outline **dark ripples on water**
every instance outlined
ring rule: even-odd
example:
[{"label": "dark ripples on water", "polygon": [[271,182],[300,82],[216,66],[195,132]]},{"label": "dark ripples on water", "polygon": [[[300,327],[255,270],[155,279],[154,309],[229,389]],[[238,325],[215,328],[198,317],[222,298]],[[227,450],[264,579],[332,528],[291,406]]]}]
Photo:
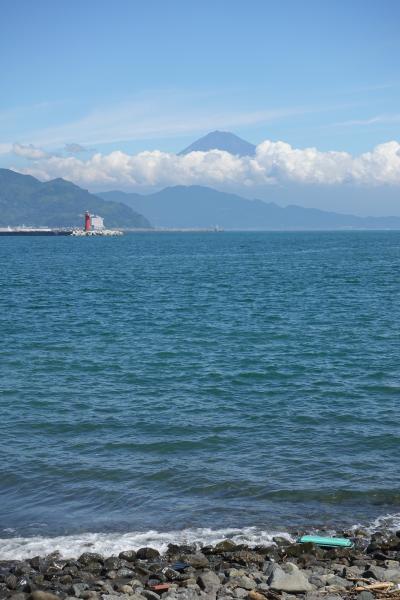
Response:
[{"label": "dark ripples on water", "polygon": [[0,381],[1,403],[0,444],[0,528],[13,528],[19,533],[165,529],[259,525],[294,525],[352,522],[399,510],[400,500],[400,304],[400,233],[392,232],[303,233],[135,234],[118,239],[0,238]]}]

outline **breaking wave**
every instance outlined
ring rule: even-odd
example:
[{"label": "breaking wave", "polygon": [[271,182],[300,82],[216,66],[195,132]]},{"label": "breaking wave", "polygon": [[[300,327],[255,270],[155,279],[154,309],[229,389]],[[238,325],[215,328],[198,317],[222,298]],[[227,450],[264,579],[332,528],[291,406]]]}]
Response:
[{"label": "breaking wave", "polygon": [[[43,556],[57,551],[65,558],[77,557],[85,551],[98,552],[106,556],[116,555],[123,550],[131,549],[136,550],[141,547],[149,546],[155,548],[164,553],[170,543],[181,544],[195,544],[199,547],[216,544],[224,539],[230,539],[238,544],[246,544],[251,547],[273,543],[273,538],[277,536],[283,537],[289,541],[295,541],[295,537],[287,531],[269,530],[253,527],[214,529],[210,528],[190,528],[181,530],[161,532],[154,530],[143,532],[111,533],[88,533],[49,537],[40,536],[26,537],[6,537],[0,538],[0,560],[19,560],[39,555]],[[371,534],[377,531],[400,531],[400,513],[394,513],[380,516],[367,524],[357,524],[352,527],[353,531],[360,527]],[[13,536],[13,529],[2,530],[8,536]]]},{"label": "breaking wave", "polygon": [[115,555],[124,550],[131,549],[136,550],[141,547],[148,546],[158,549],[161,553],[166,552],[169,543],[182,544],[196,544],[200,546],[214,544],[228,538],[237,543],[244,543],[252,546],[271,543],[274,536],[282,536],[291,541],[293,537],[287,532],[262,530],[254,527],[249,527],[241,529],[230,528],[224,529],[196,528],[177,531],[159,532],[155,530],[144,532],[112,533],[89,533],[52,537],[12,537],[0,539],[0,560],[4,560],[29,558],[39,555],[43,556],[58,551],[64,558],[77,557],[85,551],[98,552],[107,556]]}]

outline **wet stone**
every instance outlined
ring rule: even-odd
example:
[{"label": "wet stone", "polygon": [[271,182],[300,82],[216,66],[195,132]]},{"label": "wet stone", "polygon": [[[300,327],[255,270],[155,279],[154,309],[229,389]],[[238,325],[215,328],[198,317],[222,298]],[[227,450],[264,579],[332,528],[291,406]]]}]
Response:
[{"label": "wet stone", "polygon": [[357,600],[375,600],[375,595],[368,591],[362,591],[356,596]]},{"label": "wet stone", "polygon": [[183,555],[181,556],[181,560],[188,563],[189,564],[195,569],[200,569],[209,567],[210,563],[208,559],[203,553],[199,552],[195,554]]},{"label": "wet stone", "polygon": [[128,585],[129,584],[125,584],[117,587],[117,591],[118,591],[125,594],[132,594],[134,590],[133,590],[132,586]]},{"label": "wet stone", "polygon": [[196,578],[192,577],[180,582],[180,586],[183,587],[195,589],[199,591],[200,591],[200,589],[196,582]]},{"label": "wet stone", "polygon": [[229,578],[240,577],[244,575],[246,573],[244,569],[230,568],[226,573],[227,577]]},{"label": "wet stone", "polygon": [[173,581],[179,578],[180,574],[179,572],[171,568],[164,568],[162,572],[168,581]]},{"label": "wet stone", "polygon": [[191,554],[196,552],[196,546],[192,544],[188,545],[188,544],[179,545],[170,543],[169,545],[168,543],[167,555],[172,556],[176,556],[180,554]]},{"label": "wet stone", "polygon": [[129,562],[134,562],[136,559],[137,554],[136,551],[132,550],[125,550],[127,551],[123,551],[117,556],[121,559],[125,560]]},{"label": "wet stone", "polygon": [[151,575],[151,571],[145,565],[141,564],[136,564],[135,567],[135,572],[142,576],[149,576]]},{"label": "wet stone", "polygon": [[59,596],[56,595],[52,593],[44,591],[39,591],[39,590],[31,593],[30,597],[29,595],[29,600],[59,600]]},{"label": "wet stone", "polygon": [[145,548],[140,548],[137,552],[136,557],[137,559],[148,560],[149,560],[161,557],[160,556],[159,552],[155,549],[147,547],[143,547]]},{"label": "wet stone", "polygon": [[11,590],[15,590],[17,587],[18,580],[16,576],[13,574],[9,574],[5,579],[5,583],[7,587]]},{"label": "wet stone", "polygon": [[123,567],[124,565],[123,560],[120,558],[114,557],[110,557],[106,559],[105,558],[103,565],[104,569],[108,571],[113,570],[117,570]]},{"label": "wet stone", "polygon": [[260,592],[255,590],[251,590],[248,595],[249,600],[265,600],[266,596]]},{"label": "wet stone", "polygon": [[207,593],[212,592],[219,588],[221,584],[219,577],[213,571],[209,571],[200,575],[197,580],[199,587]]},{"label": "wet stone", "polygon": [[18,592],[31,592],[35,590],[36,586],[32,585],[32,582],[26,577],[21,577],[23,578],[18,578],[17,584],[17,588],[16,588]]},{"label": "wet stone", "polygon": [[278,546],[286,546],[290,543],[287,538],[280,536],[277,536],[273,537],[273,542]]},{"label": "wet stone", "polygon": [[79,578],[87,582],[91,582],[95,581],[96,578],[94,573],[89,572],[85,571],[80,571],[79,574]]},{"label": "wet stone", "polygon": [[143,590],[141,593],[141,595],[145,597],[148,600],[159,600],[160,598],[160,596],[156,593],[150,590]]},{"label": "wet stone", "polygon": [[260,565],[264,563],[265,559],[263,555],[247,550],[237,551],[232,553],[232,559],[239,564],[246,566],[252,564],[256,564]]},{"label": "wet stone", "polygon": [[243,576],[238,578],[232,580],[232,581],[237,587],[242,588],[246,590],[251,590],[256,588],[256,584],[254,580],[247,576]]},{"label": "wet stone", "polygon": [[229,540],[224,540],[215,545],[214,552],[217,553],[234,552],[232,551],[237,550],[237,546],[233,541]]},{"label": "wet stone", "polygon": [[24,563],[22,563],[18,565],[14,571],[14,574],[18,576],[26,575],[30,575],[35,572],[35,571],[30,564]]},{"label": "wet stone", "polygon": [[122,578],[132,578],[135,574],[135,572],[131,569],[126,568],[122,568],[117,571],[117,577]]},{"label": "wet stone", "polygon": [[247,598],[248,596],[248,592],[246,589],[240,588],[235,588],[233,591],[233,597],[239,599]]},{"label": "wet stone", "polygon": [[86,572],[96,574],[100,574],[103,568],[103,567],[102,563],[93,561],[87,563],[85,563],[84,567]]},{"label": "wet stone", "polygon": [[302,556],[305,554],[314,554],[316,551],[316,546],[309,542],[302,544],[294,544],[285,548],[285,552],[286,556],[291,557],[295,557],[297,558]]},{"label": "wet stone", "polygon": [[311,591],[313,588],[305,574],[293,563],[287,563],[281,566],[277,565],[273,566],[272,571],[268,583],[272,589],[279,591],[292,592],[296,592],[300,593],[304,592]]},{"label": "wet stone", "polygon": [[80,597],[81,593],[86,590],[89,589],[89,585],[86,583],[76,583],[71,586],[70,591],[71,591],[73,596],[78,597]]},{"label": "wet stone", "polygon": [[104,559],[102,555],[98,553],[94,553],[87,552],[83,554],[78,558],[78,562],[84,565],[95,562],[96,563],[103,563]]},{"label": "wet stone", "polygon": [[103,590],[104,593],[112,594],[114,591],[113,587],[111,586],[109,582],[105,581],[98,581],[100,582],[96,582],[96,585]]}]

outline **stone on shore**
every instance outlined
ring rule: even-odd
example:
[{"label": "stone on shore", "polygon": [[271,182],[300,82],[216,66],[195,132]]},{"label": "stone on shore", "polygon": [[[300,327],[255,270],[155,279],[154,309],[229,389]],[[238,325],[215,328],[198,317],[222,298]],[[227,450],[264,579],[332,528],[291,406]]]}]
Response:
[{"label": "stone on shore", "polygon": [[38,591],[33,591],[29,597],[29,600],[60,600],[59,596],[49,592],[36,590]]},{"label": "stone on shore", "polygon": [[182,561],[186,562],[196,569],[208,568],[209,566],[209,560],[203,553],[199,552],[198,553],[186,555],[182,555],[181,557]]},{"label": "stone on shore", "polygon": [[237,546],[233,541],[229,540],[223,540],[215,545],[214,551],[216,554],[228,552],[232,552],[236,550],[237,550]]},{"label": "stone on shore", "polygon": [[134,562],[136,558],[137,554],[136,551],[132,550],[126,550],[128,551],[123,551],[119,554],[118,558],[125,560],[129,562]]},{"label": "stone on shore", "polygon": [[208,571],[203,573],[198,577],[197,582],[200,588],[207,593],[210,594],[216,593],[219,588],[221,584],[220,579],[217,574],[212,571]]},{"label": "stone on shore", "polygon": [[314,586],[309,581],[306,575],[293,563],[286,563],[281,566],[275,564],[273,565],[271,574],[269,578],[268,583],[273,590],[285,592],[289,592],[302,593],[314,590]]},{"label": "stone on shore", "polygon": [[145,547],[139,549],[136,554],[136,558],[139,559],[143,560],[156,559],[160,557],[160,553],[155,549],[153,548]]},{"label": "stone on shore", "polygon": [[102,555],[98,553],[85,552],[78,558],[78,562],[84,565],[87,565],[91,563],[103,563],[104,559]]},{"label": "stone on shore", "polygon": [[248,596],[249,600],[265,600],[266,596],[263,594],[255,590],[251,590],[248,594]]}]

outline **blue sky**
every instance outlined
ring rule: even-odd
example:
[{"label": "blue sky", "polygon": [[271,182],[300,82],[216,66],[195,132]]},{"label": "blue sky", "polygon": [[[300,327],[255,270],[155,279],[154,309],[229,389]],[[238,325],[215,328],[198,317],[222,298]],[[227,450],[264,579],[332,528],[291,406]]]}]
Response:
[{"label": "blue sky", "polygon": [[177,152],[198,137],[214,129],[230,130],[256,144],[264,140],[283,141],[296,148],[316,147],[321,151],[345,151],[356,155],[372,150],[376,145],[400,138],[400,34],[400,3],[394,0],[276,1],[203,0],[199,2],[179,0],[113,1],[95,0],[3,0],[0,28],[1,93],[0,98],[0,166],[21,167],[26,159],[8,150],[12,144],[34,145],[48,152],[62,152],[66,144],[78,143],[88,150],[79,157],[89,157],[95,151],[106,154],[116,150],[129,154],[156,149],[166,152]]}]

